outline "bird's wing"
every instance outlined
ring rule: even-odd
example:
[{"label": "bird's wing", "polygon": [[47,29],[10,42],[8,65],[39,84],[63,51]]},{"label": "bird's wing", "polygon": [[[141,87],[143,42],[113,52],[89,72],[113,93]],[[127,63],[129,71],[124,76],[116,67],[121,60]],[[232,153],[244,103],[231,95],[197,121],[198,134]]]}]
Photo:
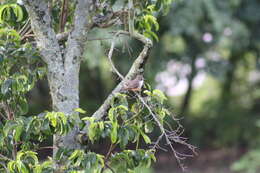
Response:
[{"label": "bird's wing", "polygon": [[134,80],[132,81],[127,81],[124,86],[125,89],[134,89],[139,87],[139,82]]}]

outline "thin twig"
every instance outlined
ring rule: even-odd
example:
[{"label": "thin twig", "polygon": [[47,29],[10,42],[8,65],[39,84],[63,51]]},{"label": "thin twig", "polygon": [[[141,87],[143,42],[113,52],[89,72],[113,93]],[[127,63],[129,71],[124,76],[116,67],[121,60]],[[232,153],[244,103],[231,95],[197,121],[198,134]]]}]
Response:
[{"label": "thin twig", "polygon": [[[192,157],[193,155],[190,156],[190,155],[181,154],[176,151],[173,146],[170,139],[165,130],[163,126],[159,120],[156,114],[154,114],[150,107],[138,93],[135,93],[139,99],[144,105],[148,110],[149,112],[152,116],[155,121],[160,129],[161,133],[161,136],[159,138],[163,139],[162,138],[162,134],[165,137],[166,143],[171,149],[171,150],[173,153],[177,161],[177,162],[182,169],[184,171],[185,171],[185,167],[181,161],[185,159],[185,155],[187,157]],[[159,143],[160,139],[159,142],[157,139],[157,143]]]},{"label": "thin twig", "polygon": [[1,117],[5,120],[7,120],[7,118],[5,116],[1,111],[0,113]]},{"label": "thin twig", "polygon": [[106,37],[108,38],[87,38],[87,41],[93,41],[106,40],[115,39],[111,37]]},{"label": "thin twig", "polygon": [[[153,111],[151,107],[148,104],[142,97],[140,94],[136,93],[135,94],[137,97],[148,110],[149,112],[152,116],[154,121],[155,121],[161,132],[161,134],[157,140],[154,144],[154,149],[157,148],[165,150],[159,144],[163,137],[165,137],[166,143],[171,149],[173,154],[176,159],[178,164],[184,172],[186,169],[182,162],[186,157],[193,157],[193,154],[185,154],[177,152],[174,148],[172,144],[172,142],[178,143],[182,144],[186,146],[190,149],[196,154],[195,149],[196,148],[184,141],[187,140],[179,136],[185,131],[183,129],[180,133],[179,130],[182,126],[180,124],[178,120],[177,119],[178,127],[177,130],[173,131],[169,131],[165,129],[163,125],[160,121],[158,117]],[[139,40],[145,44],[146,45],[144,48],[152,46],[152,43],[147,38],[140,34],[135,32],[131,33],[124,31],[119,31],[115,33],[115,37],[121,34],[129,35]],[[114,39],[111,44],[110,50],[108,56],[109,61],[113,70],[122,80],[121,84],[125,79],[116,68],[113,63],[112,58],[114,47]],[[110,96],[115,94],[116,90],[114,90]],[[142,53],[138,56],[142,57]],[[130,70],[128,74],[132,71]],[[110,104],[110,103],[111,102],[107,103]],[[172,118],[175,120],[176,120],[176,119]],[[147,53],[146,51],[145,54]],[[120,91],[119,89],[118,92]]]},{"label": "thin twig", "polygon": [[21,29],[19,31],[19,35],[23,36],[23,34],[24,36],[31,27],[30,24],[30,20],[28,19]]},{"label": "thin twig", "polygon": [[112,142],[109,148],[109,150],[105,157],[105,160],[106,162],[108,158],[111,154],[114,149],[115,149],[116,145],[115,146]]},{"label": "thin twig", "polygon": [[7,168],[5,163],[1,162],[0,161],[0,165],[6,170],[6,173],[10,173],[10,172]]},{"label": "thin twig", "polygon": [[108,54],[108,58],[113,71],[123,80],[124,78],[122,74],[117,70],[112,61],[112,57],[115,44],[114,40],[112,40],[111,46]]},{"label": "thin twig", "polygon": [[111,170],[112,173],[116,173],[115,172],[112,167],[110,167],[106,162],[105,165],[109,170]]},{"label": "thin twig", "polygon": [[49,149],[54,149],[58,147],[51,146],[47,146],[45,147],[41,147],[36,150],[40,150]]},{"label": "thin twig", "polygon": [[0,153],[0,157],[4,159],[5,160],[11,161],[12,159],[9,158],[1,154]]}]

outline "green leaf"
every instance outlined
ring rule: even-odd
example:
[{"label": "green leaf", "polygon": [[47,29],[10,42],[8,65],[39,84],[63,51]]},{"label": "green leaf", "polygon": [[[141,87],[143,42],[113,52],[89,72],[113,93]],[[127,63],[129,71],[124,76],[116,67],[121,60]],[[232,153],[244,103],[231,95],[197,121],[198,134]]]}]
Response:
[{"label": "green leaf", "polygon": [[24,98],[20,98],[19,101],[20,115],[24,115],[28,113],[29,107],[26,99]]},{"label": "green leaf", "polygon": [[140,130],[142,136],[146,144],[151,144],[151,140],[150,139],[144,132]]},{"label": "green leaf", "polygon": [[23,131],[24,127],[23,125],[18,125],[15,129],[15,133],[14,137],[15,141],[19,141],[20,139],[20,137]]},{"label": "green leaf", "polygon": [[114,116],[115,108],[113,107],[109,109],[108,113],[108,117],[110,121],[114,121],[114,118],[115,114]]},{"label": "green leaf", "polygon": [[50,168],[52,167],[53,163],[52,159],[50,157],[49,160],[43,162],[41,166],[43,169]]},{"label": "green leaf", "polygon": [[116,143],[117,139],[117,132],[118,126],[117,122],[113,122],[112,124],[111,137],[111,141],[112,143]]},{"label": "green leaf", "polygon": [[129,133],[128,129],[124,128],[120,128],[119,133],[118,131],[118,136],[120,144],[120,148],[124,149],[127,144],[128,144],[129,138]]},{"label": "green leaf", "polygon": [[9,4],[3,5],[0,9],[0,23],[8,22],[8,23],[13,25],[17,23],[15,22],[21,22],[24,18],[24,13],[22,7],[20,5],[13,3],[14,4]]},{"label": "green leaf", "polygon": [[0,54],[0,62],[1,64],[4,60],[4,55]]},{"label": "green leaf", "polygon": [[16,161],[12,161],[8,162],[7,166],[8,170],[10,170],[12,172],[16,171],[15,170],[16,165]]},{"label": "green leaf", "polygon": [[115,108],[117,109],[121,109],[127,111],[128,111],[128,107],[127,107],[124,105],[120,105]]},{"label": "green leaf", "polygon": [[88,136],[91,142],[94,143],[94,141],[97,136],[97,129],[98,131],[97,127],[97,123],[93,122],[89,124],[88,131]]},{"label": "green leaf", "polygon": [[58,118],[62,120],[62,124],[66,125],[67,123],[67,116],[62,112],[58,112],[56,113],[58,116]]},{"label": "green leaf", "polygon": [[161,91],[157,89],[155,89],[155,91],[154,89],[152,93],[153,95],[154,96],[159,100],[161,104],[165,101],[163,100],[167,100],[167,98],[162,91]]},{"label": "green leaf", "polygon": [[73,110],[76,112],[78,112],[84,114],[87,112],[81,108],[77,108]]},{"label": "green leaf", "polygon": [[151,133],[153,131],[154,127],[153,126],[153,122],[151,121],[145,123],[145,127],[144,130],[145,128],[145,133]]},{"label": "green leaf", "polygon": [[40,165],[36,165],[34,169],[33,168],[33,173],[42,173],[42,166]]},{"label": "green leaf", "polygon": [[21,172],[24,173],[29,173],[29,171],[26,166],[22,163],[21,164]]},{"label": "green leaf", "polygon": [[70,156],[68,159],[71,160],[73,160],[78,157],[82,155],[83,154],[81,150],[75,150]]},{"label": "green leaf", "polygon": [[154,38],[158,43],[159,39],[158,36],[152,31],[148,30],[147,29],[144,33],[145,36],[152,39]]},{"label": "green leaf", "polygon": [[131,112],[135,113],[136,114],[140,113],[141,109],[141,105],[138,103],[134,103],[131,107]]},{"label": "green leaf", "polygon": [[117,93],[113,99],[111,103],[111,106],[114,107],[118,106],[119,105],[123,105],[127,107],[128,107],[127,95],[126,94],[118,93]]},{"label": "green leaf", "polygon": [[100,131],[103,131],[104,129],[104,123],[105,122],[102,121],[98,122],[98,123]]},{"label": "green leaf", "polygon": [[93,117],[83,117],[82,119],[83,121],[87,121],[94,122],[95,118]]},{"label": "green leaf", "polygon": [[153,95],[152,94],[151,91],[147,90],[146,89],[143,93],[149,96]]},{"label": "green leaf", "polygon": [[52,126],[55,127],[57,126],[57,119],[56,118],[52,118],[51,121]]},{"label": "green leaf", "polygon": [[17,19],[16,18],[16,22],[18,22],[22,21],[23,17],[24,19],[23,9],[21,8],[22,7],[17,4],[11,4],[11,8],[12,7]]},{"label": "green leaf", "polygon": [[4,137],[7,137],[11,130],[12,130],[17,126],[17,122],[16,124],[15,122],[10,120],[10,121],[7,122],[4,127],[3,131]]},{"label": "green leaf", "polygon": [[11,85],[13,81],[13,79],[9,79],[5,80],[1,87],[1,92],[2,94],[6,94],[11,88]]}]

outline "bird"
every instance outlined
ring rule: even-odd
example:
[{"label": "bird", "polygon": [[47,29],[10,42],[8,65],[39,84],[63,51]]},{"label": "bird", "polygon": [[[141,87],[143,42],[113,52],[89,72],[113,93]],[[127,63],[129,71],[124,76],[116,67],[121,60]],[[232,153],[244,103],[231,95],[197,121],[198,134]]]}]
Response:
[{"label": "bird", "polygon": [[128,80],[123,84],[123,88],[121,89],[128,91],[141,91],[141,89],[144,83],[144,78],[143,76],[139,74],[140,75],[138,75],[132,80]]}]

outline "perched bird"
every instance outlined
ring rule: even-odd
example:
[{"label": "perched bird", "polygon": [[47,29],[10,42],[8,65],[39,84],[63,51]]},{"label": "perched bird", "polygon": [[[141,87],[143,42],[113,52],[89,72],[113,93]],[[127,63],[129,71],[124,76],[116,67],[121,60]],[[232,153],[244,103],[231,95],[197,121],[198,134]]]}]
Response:
[{"label": "perched bird", "polygon": [[142,85],[143,87],[144,79],[142,75],[138,75],[132,80],[128,80],[123,84],[123,88],[122,88],[123,90],[134,91],[141,91]]}]

